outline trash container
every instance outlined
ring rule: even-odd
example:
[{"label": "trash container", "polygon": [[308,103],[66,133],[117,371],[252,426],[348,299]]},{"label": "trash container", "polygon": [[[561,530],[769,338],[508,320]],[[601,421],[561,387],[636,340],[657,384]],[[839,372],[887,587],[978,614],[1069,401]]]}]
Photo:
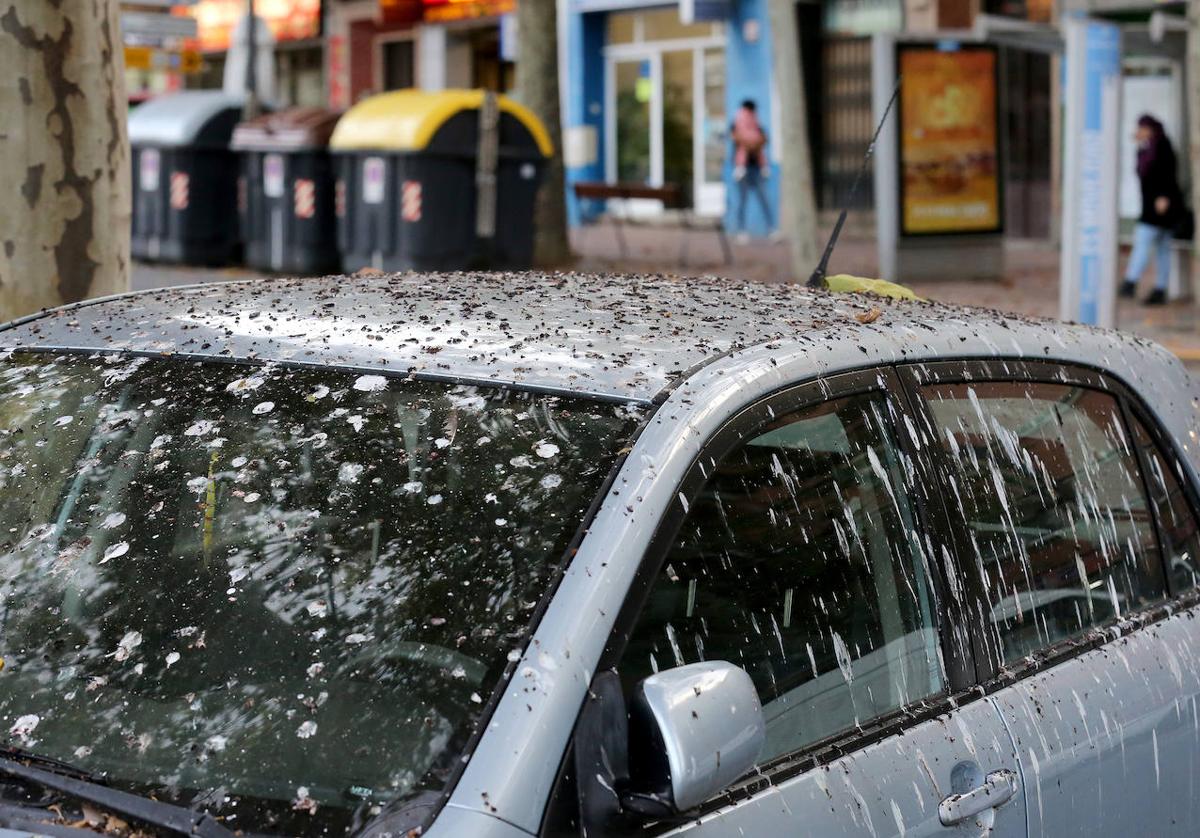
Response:
[{"label": "trash container", "polygon": [[385,270],[434,270],[476,268],[512,269],[529,267],[532,255],[534,201],[551,145],[547,132],[533,114],[508,98],[476,90],[421,91],[403,90],[367,98],[349,110],[337,125],[330,142],[338,174],[337,195],[338,233],[345,271],[370,266]]},{"label": "trash container", "polygon": [[237,159],[229,147],[232,132],[241,115],[242,99],[219,91],[185,91],[154,98],[130,112],[128,123],[133,175],[132,255],[138,259],[190,264],[219,265],[236,261],[239,256],[239,235],[237,219]]},{"label": "trash container", "polygon": [[340,114],[326,109],[305,107],[278,111],[238,125],[233,132],[232,148],[240,154],[239,209],[245,264],[258,269],[299,274],[320,274],[336,271],[340,265],[334,208],[334,173],[327,146]]}]

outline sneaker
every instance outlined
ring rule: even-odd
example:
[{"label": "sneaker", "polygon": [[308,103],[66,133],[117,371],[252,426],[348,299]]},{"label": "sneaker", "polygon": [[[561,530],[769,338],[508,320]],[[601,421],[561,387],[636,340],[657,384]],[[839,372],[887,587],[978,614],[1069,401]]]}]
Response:
[{"label": "sneaker", "polygon": [[1142,301],[1144,305],[1152,306],[1163,305],[1167,302],[1165,291],[1156,288],[1146,297]]},{"label": "sneaker", "polygon": [[751,239],[750,235],[745,232],[738,232],[734,238],[736,244],[745,245],[750,243]]},{"label": "sneaker", "polygon": [[768,241],[775,243],[779,242],[784,240],[784,233],[780,230],[776,229],[772,230],[768,236]]},{"label": "sneaker", "polygon": [[1137,287],[1137,281],[1124,280],[1119,291],[1119,296],[1122,298],[1134,298]]}]

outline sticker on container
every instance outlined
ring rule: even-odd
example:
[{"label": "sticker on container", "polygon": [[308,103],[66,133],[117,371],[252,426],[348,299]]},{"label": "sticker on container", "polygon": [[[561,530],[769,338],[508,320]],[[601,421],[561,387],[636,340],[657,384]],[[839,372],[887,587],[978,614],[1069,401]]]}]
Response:
[{"label": "sticker on container", "polygon": [[139,186],[142,191],[156,191],[159,185],[160,165],[160,153],[158,149],[148,148],[142,150],[139,160]]},{"label": "sticker on container", "polygon": [[267,197],[276,198],[282,197],[284,193],[284,168],[282,155],[277,154],[266,154],[263,160],[263,187],[264,193]]},{"label": "sticker on container", "polygon": [[170,193],[169,200],[171,208],[178,211],[186,210],[189,205],[189,197],[190,185],[188,173],[175,171],[170,174]]},{"label": "sticker on container", "polygon": [[368,157],[363,160],[363,202],[370,204],[383,204],[385,191],[385,160],[381,157]]},{"label": "sticker on container", "polygon": [[346,184],[344,180],[338,179],[335,185],[335,212],[338,218],[344,217],[346,213]]},{"label": "sticker on container", "polygon": [[401,210],[402,220],[406,222],[420,222],[422,215],[422,190],[420,181],[405,180],[402,185],[401,196],[402,201]]},{"label": "sticker on container", "polygon": [[293,195],[294,201],[294,215],[301,219],[311,219],[315,213],[315,182],[311,179],[299,178],[294,181]]}]

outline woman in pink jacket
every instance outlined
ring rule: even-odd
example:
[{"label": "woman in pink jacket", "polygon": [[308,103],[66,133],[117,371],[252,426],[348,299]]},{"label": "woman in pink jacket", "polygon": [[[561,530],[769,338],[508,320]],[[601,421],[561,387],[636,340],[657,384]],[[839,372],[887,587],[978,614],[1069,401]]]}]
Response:
[{"label": "woman in pink jacket", "polygon": [[769,227],[775,227],[763,183],[769,176],[770,170],[766,155],[767,136],[757,117],[755,101],[748,99],[743,101],[731,125],[731,136],[734,146],[734,178],[738,185],[739,198],[737,214],[737,224],[740,239],[747,238],[745,215],[749,195],[752,191],[756,196]]}]

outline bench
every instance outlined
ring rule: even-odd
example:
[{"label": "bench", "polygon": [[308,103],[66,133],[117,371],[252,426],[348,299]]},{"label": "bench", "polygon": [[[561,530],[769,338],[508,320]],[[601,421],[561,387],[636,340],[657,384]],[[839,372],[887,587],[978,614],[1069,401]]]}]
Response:
[{"label": "bench", "polygon": [[718,238],[726,265],[732,264],[733,256],[725,231],[723,221],[719,218],[709,219],[705,218],[701,224],[686,201],[681,187],[677,184],[664,184],[660,186],[652,186],[640,183],[624,182],[614,183],[585,181],[573,183],[575,199],[582,201],[599,201],[605,204],[605,215],[612,219],[621,257],[628,258],[628,251],[623,226],[631,220],[619,213],[608,213],[607,202],[613,199],[627,201],[633,199],[656,200],[661,202],[665,209],[676,212],[684,229],[679,256],[679,265],[686,265],[691,230],[706,227],[713,230]]}]

